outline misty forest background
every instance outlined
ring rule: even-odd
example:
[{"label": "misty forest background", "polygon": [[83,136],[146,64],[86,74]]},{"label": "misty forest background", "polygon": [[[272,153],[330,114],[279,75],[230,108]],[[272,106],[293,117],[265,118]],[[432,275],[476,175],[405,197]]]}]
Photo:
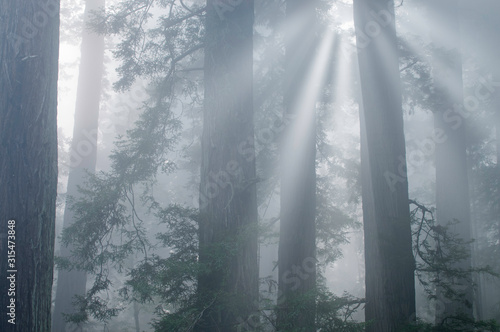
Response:
[{"label": "misty forest background", "polygon": [[8,220],[16,220],[16,325],[7,323],[9,297],[1,295],[0,331],[220,331],[224,332],[249,331],[500,331],[500,22],[500,2],[493,0],[206,0],[69,0],[19,0],[0,3],[0,139],[1,292],[8,289],[7,270]]}]

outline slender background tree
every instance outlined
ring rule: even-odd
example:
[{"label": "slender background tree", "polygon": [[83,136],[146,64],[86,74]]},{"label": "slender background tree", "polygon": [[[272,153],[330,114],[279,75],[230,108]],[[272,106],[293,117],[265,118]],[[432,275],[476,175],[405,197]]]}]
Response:
[{"label": "slender background tree", "polygon": [[[73,136],[70,153],[70,170],[66,195],[76,198],[78,194],[77,188],[83,184],[87,172],[94,173],[96,164],[99,109],[103,73],[104,47],[104,36],[90,31],[85,25],[82,35],[81,56],[78,83]],[[73,304],[75,295],[85,296],[86,286],[86,271],[69,270],[58,270],[57,287],[53,317],[53,331],[74,331],[82,329],[75,326],[66,328],[65,314],[74,313]],[[85,5],[84,22],[89,23],[92,12],[104,8],[105,0],[87,0]],[[68,203],[65,207],[63,230],[73,224],[73,212]],[[60,256],[69,257],[71,253],[71,246],[61,245]]]},{"label": "slender background tree", "polygon": [[284,96],[284,117],[288,122],[282,149],[280,203],[280,234],[278,260],[279,272],[278,315],[277,328],[281,331],[292,330],[315,331],[316,257],[316,97],[311,85],[319,83],[311,81],[311,73],[313,69],[318,37],[316,9],[317,1],[287,0],[286,7]]},{"label": "slender background tree", "polygon": [[[440,226],[450,226],[450,232],[457,235],[466,242],[471,240],[470,208],[469,189],[467,170],[466,140],[464,111],[461,49],[458,1],[454,0],[437,1],[431,4],[433,22],[439,23],[439,30],[434,34],[433,65],[434,91],[434,122],[435,132],[440,138],[435,150],[436,174],[436,198],[437,220]],[[440,323],[446,317],[462,314],[473,318],[471,274],[455,279],[455,285],[451,289],[461,299],[452,299],[442,287],[438,287],[437,294],[436,322]],[[461,259],[456,262],[455,267],[463,271],[471,270],[471,246],[467,245],[465,249],[467,258]],[[442,273],[441,277],[448,278],[450,282],[456,278]]]}]

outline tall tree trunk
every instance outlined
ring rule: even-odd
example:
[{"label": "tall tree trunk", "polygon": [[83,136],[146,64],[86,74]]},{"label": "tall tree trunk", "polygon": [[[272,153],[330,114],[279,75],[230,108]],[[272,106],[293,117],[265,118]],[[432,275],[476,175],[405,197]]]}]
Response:
[{"label": "tall tree trunk", "polygon": [[365,247],[366,293],[365,320],[370,323],[366,330],[375,332],[397,331],[414,319],[415,312],[414,263],[412,248],[408,194],[408,185],[405,164],[406,157],[398,57],[398,51],[394,18],[394,4],[391,0],[389,6],[386,0],[354,0],[354,19],[356,31],[361,88],[363,104],[361,118],[366,130],[364,138],[366,145],[362,150],[362,164],[369,173],[363,176],[363,204]]},{"label": "tall tree trunk", "polygon": [[[464,44],[464,51],[471,50],[482,50],[474,54],[477,62],[487,74],[477,80],[473,96],[467,97],[477,99],[490,106],[489,112],[493,113],[490,119],[495,126],[497,140],[496,145],[496,151],[497,161],[500,160],[500,93],[499,89],[500,75],[500,68],[498,61],[500,43],[497,37],[499,32],[498,23],[498,14],[500,10],[500,3],[495,0],[485,0],[480,4],[473,2],[459,2],[461,15],[463,15],[465,24],[461,31],[463,34],[462,39],[474,41],[471,43]],[[479,240],[489,238],[494,234],[500,239],[500,184],[500,166],[497,162],[498,186],[497,195],[490,197],[479,205],[483,206],[476,209],[477,198],[471,197],[471,220],[473,235],[475,239],[473,261],[478,257],[484,266],[485,249],[492,249],[489,243],[484,243]],[[500,289],[496,278],[480,273],[475,279],[477,283],[477,290],[474,299],[474,312],[481,321],[500,317],[498,309],[500,294]],[[499,223],[494,226],[488,224],[478,216],[484,212],[485,205],[492,208],[485,212],[490,215]],[[489,262],[500,257],[487,257]],[[473,182],[469,182],[469,186],[478,188]],[[476,179],[478,175],[473,175],[472,180]],[[466,109],[466,114],[473,111]],[[481,248],[480,253],[475,250]],[[493,231],[493,234],[486,234]]]},{"label": "tall tree trunk", "polygon": [[[496,198],[495,196],[496,203],[492,205],[496,208],[496,231],[497,229],[496,237],[497,245],[496,254],[497,266],[497,272],[500,265],[500,91],[496,91],[494,98],[495,115],[496,117],[495,121],[496,133],[496,151],[497,185]],[[492,305],[491,307],[496,308],[500,307],[500,281],[488,279],[487,285],[491,287],[490,292],[485,288],[485,298],[489,300]],[[489,314],[485,313],[486,318],[491,318],[500,320],[500,312],[494,309],[490,310]],[[494,77],[495,82],[500,82],[500,70],[497,70]]]},{"label": "tall tree trunk", "polygon": [[279,331],[315,331],[316,246],[316,226],[315,222],[316,212],[316,136],[315,109],[316,99],[312,98],[311,83],[308,79],[313,68],[313,61],[317,44],[316,13],[315,1],[301,0],[286,0],[285,75],[284,102],[285,118],[289,121],[282,151],[281,185],[280,196],[280,233],[278,259],[279,274],[278,313],[277,327]]},{"label": "tall tree trunk", "polygon": [[202,140],[202,150],[199,235],[200,245],[199,262],[207,268],[198,278],[198,298],[204,312],[196,327],[196,331],[237,331],[237,324],[245,324],[255,310],[258,299],[257,212],[253,112],[253,38],[254,4],[252,0],[238,1],[225,1],[207,0],[204,77],[204,122]]},{"label": "tall tree trunk", "polygon": [[[486,309],[484,305],[485,303],[484,296],[485,292],[484,285],[487,282],[483,274],[475,274],[473,280],[476,286],[473,299],[474,303],[474,316],[479,320],[484,320]],[[474,239],[478,239],[481,235],[481,226],[479,222],[477,200],[471,200],[470,208],[471,222],[471,235]],[[480,259],[480,245],[479,241],[474,241],[471,262],[472,268],[477,268],[481,266]],[[468,181],[472,189],[473,188],[478,186],[475,182],[473,163],[474,164],[473,158],[468,158],[467,163]],[[474,195],[474,190],[472,190],[470,195]],[[471,145],[467,142],[468,149]]]},{"label": "tall tree trunk", "polygon": [[[91,173],[95,172],[97,148],[97,134],[101,88],[101,84],[103,73],[104,43],[104,36],[95,34],[84,27],[82,35],[81,56],[77,92],[73,136],[70,153],[70,170],[68,178],[67,196],[78,197],[78,186],[82,185],[87,171]],[[73,305],[75,295],[84,296],[86,289],[86,272],[78,270],[59,270],[58,274],[52,331],[56,332],[73,331],[80,331],[81,327],[67,323],[63,314],[73,313],[77,310]],[[92,11],[104,8],[105,0],[86,0],[84,23],[88,22]],[[63,230],[73,223],[74,213],[67,203],[65,210],[63,224]],[[72,247],[61,245],[60,256],[70,258]]]},{"label": "tall tree trunk", "polygon": [[[497,165],[496,163],[497,171],[497,207],[499,211],[500,209],[500,92],[496,97],[496,145]],[[500,247],[500,219],[498,222],[498,243]],[[500,216],[500,212],[496,215]],[[500,253],[500,250],[497,251]]]},{"label": "tall tree trunk", "polygon": [[[444,226],[451,222],[459,222],[448,229],[467,242],[471,237],[469,186],[467,172],[466,135],[465,119],[463,115],[463,104],[462,62],[460,48],[460,28],[458,14],[458,1],[454,0],[432,1],[432,20],[440,26],[439,33],[435,34],[436,39],[433,54],[434,100],[434,123],[436,135],[444,138],[436,145],[435,155],[436,169],[436,200],[437,220],[438,224]],[[437,294],[436,323],[441,322],[445,317],[464,313],[468,317],[473,318],[472,301],[473,289],[469,282],[460,279],[454,290],[459,293],[464,295],[464,301],[452,301],[444,296],[444,290],[438,287]],[[471,268],[471,249],[468,245],[467,250],[468,258],[454,264],[455,268],[467,270]],[[444,280],[450,283],[454,280]]]},{"label": "tall tree trunk", "polygon": [[51,291],[52,287],[55,221],[57,185],[57,127],[56,123],[59,26],[59,1],[18,0],[13,2],[0,1],[0,143],[0,288],[2,292],[0,299],[0,331],[37,332],[50,330]]},{"label": "tall tree trunk", "polygon": [[140,322],[139,315],[140,311],[138,302],[134,301],[133,304],[133,308],[134,318],[135,328],[136,332],[140,332]]},{"label": "tall tree trunk", "polygon": [[[496,91],[493,102],[495,115],[496,142],[496,157],[497,179],[497,189],[496,202],[495,206],[497,207],[496,213],[498,226],[497,231],[497,237],[499,249],[497,252],[500,254],[500,91]],[[500,69],[495,73],[496,74],[494,78],[495,82],[500,82]],[[500,257],[497,258],[500,260]]]}]

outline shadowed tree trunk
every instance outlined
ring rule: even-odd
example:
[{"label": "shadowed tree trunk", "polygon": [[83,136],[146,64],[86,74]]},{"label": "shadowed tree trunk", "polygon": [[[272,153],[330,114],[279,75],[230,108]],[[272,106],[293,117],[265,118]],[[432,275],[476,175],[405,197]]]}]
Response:
[{"label": "shadowed tree trunk", "polygon": [[370,174],[362,175],[363,185],[363,210],[365,245],[366,295],[365,320],[371,322],[365,330],[379,332],[398,331],[415,318],[414,262],[412,250],[407,177],[405,163],[406,157],[397,43],[394,18],[394,2],[383,0],[354,0],[354,13],[362,98],[361,117],[366,133],[362,137],[362,162],[362,169]]},{"label": "shadowed tree trunk", "polygon": [[278,258],[279,276],[278,308],[277,325],[279,331],[315,331],[316,245],[316,226],[315,222],[316,212],[316,123],[315,110],[316,100],[311,89],[312,82],[309,75],[313,70],[313,62],[316,54],[317,34],[316,1],[300,0],[286,0],[285,67],[284,104],[285,117],[288,121],[282,152],[280,203],[280,234]]},{"label": "shadowed tree trunk", "polygon": [[[82,36],[81,55],[75,112],[73,136],[70,153],[70,170],[68,178],[67,196],[78,197],[77,187],[82,185],[87,171],[93,173],[96,165],[97,143],[97,132],[99,112],[99,106],[101,91],[101,82],[103,74],[104,42],[104,36],[95,34],[85,27]],[[76,295],[84,296],[86,289],[86,272],[77,270],[59,270],[58,274],[52,332],[78,331],[82,328],[66,322],[63,314],[69,314],[78,311],[73,305]],[[85,18],[84,22],[88,22],[91,12],[103,8],[105,4],[105,0],[87,0],[85,8]],[[73,223],[74,214],[67,203],[65,210],[63,225],[63,230]],[[72,247],[61,245],[60,256],[70,258]]]},{"label": "shadowed tree trunk", "polygon": [[[495,43],[491,43],[494,49],[492,56],[496,61],[494,61],[493,81],[495,82],[495,87],[492,104],[495,117],[496,143],[496,157],[497,181],[496,204],[493,205],[496,206],[497,226],[497,232],[496,236],[497,242],[496,258],[500,266],[500,88],[499,84],[500,80],[500,65],[498,62],[498,58],[500,55],[500,41],[494,37]],[[495,18],[500,9],[500,4],[497,2],[493,2],[494,6],[489,14],[489,26],[495,27],[490,34],[497,36],[500,29]],[[493,301],[496,306],[500,306],[500,283],[497,279],[496,288],[493,294],[496,294]],[[497,314],[496,319],[500,319],[500,314]]]},{"label": "shadowed tree trunk", "polygon": [[208,0],[206,14],[205,58],[204,71],[204,120],[202,140],[202,154],[200,196],[200,213],[199,232],[200,248],[199,261],[206,269],[200,275],[198,281],[198,298],[203,314],[196,326],[196,331],[237,331],[237,325],[246,325],[257,307],[258,294],[257,222],[256,177],[254,143],[253,106],[253,36],[254,6],[253,1],[224,1]]},{"label": "shadowed tree trunk", "polygon": [[[496,90],[492,103],[494,108],[495,116],[496,144],[496,164],[497,178],[496,195],[493,199],[497,201],[493,205],[496,216],[496,238],[497,248],[495,252],[496,254],[497,268],[500,266],[500,91]],[[500,315],[499,311],[494,309],[500,307],[500,280],[489,278],[487,283],[484,285],[485,299],[490,308],[489,312],[483,309],[484,319],[500,319]],[[500,68],[495,72],[494,81],[496,82],[500,82]],[[497,45],[497,48],[500,52],[500,45]]]},{"label": "shadowed tree trunk", "polygon": [[[440,27],[434,36],[436,45],[433,51],[434,100],[434,124],[436,136],[443,138],[436,145],[435,155],[436,169],[436,203],[437,221],[439,225],[445,226],[450,223],[458,222],[448,230],[468,242],[471,238],[469,187],[467,172],[466,137],[466,128],[465,124],[462,73],[462,61],[460,47],[460,28],[458,14],[458,0],[452,0],[434,1],[430,4],[432,11],[431,19]],[[439,323],[446,317],[464,313],[468,317],[473,318],[472,303],[473,294],[472,285],[466,280],[454,280],[458,283],[453,289],[464,296],[463,301],[452,300],[446,297],[442,288],[437,288],[436,322]],[[467,253],[469,257],[455,263],[454,268],[466,270],[471,268],[471,247],[467,246]],[[448,278],[447,282],[454,282]]]},{"label": "shadowed tree trunk", "polygon": [[50,317],[53,270],[55,207],[57,188],[57,128],[56,124],[59,27],[59,1],[18,0],[13,2],[0,1],[0,203],[0,286],[2,294],[0,298],[0,331],[33,332],[50,331],[51,325]]},{"label": "shadowed tree trunk", "polygon": [[[497,209],[497,215],[500,219],[500,92],[497,92],[495,99],[495,106],[496,108],[495,112],[496,118],[496,154],[497,158],[496,162],[497,172],[497,205],[496,203]],[[497,220],[498,225],[497,234],[498,248],[497,253],[500,254],[500,220]],[[500,73],[496,76],[500,79]],[[500,257],[497,258],[500,260]],[[499,81],[497,78],[497,82]]]}]

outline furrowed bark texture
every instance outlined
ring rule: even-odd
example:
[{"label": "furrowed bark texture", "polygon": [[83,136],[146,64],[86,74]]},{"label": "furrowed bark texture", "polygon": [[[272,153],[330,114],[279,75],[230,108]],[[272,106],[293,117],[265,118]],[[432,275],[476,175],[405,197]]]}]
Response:
[{"label": "furrowed bark texture", "polygon": [[239,326],[245,325],[257,308],[258,294],[257,221],[256,177],[254,143],[253,106],[253,37],[254,5],[252,0],[244,0],[238,2],[207,0],[204,75],[204,121],[202,139],[202,155],[200,197],[200,226],[199,231],[200,247],[199,262],[208,269],[200,274],[198,281],[198,299],[205,310],[196,327],[196,331],[237,331]]},{"label": "furrowed bark texture", "polygon": [[362,96],[361,119],[366,131],[362,141],[366,146],[362,148],[362,170],[370,174],[363,174],[363,204],[365,249],[366,293],[365,320],[370,323],[365,330],[380,332],[398,331],[415,318],[414,262],[412,247],[408,195],[408,184],[405,163],[406,157],[397,44],[394,16],[394,3],[383,0],[354,0],[354,11]]},{"label": "furrowed bark texture", "polygon": [[[55,205],[57,190],[57,130],[56,126],[59,25],[59,1],[44,0],[40,1],[29,0],[9,1],[1,0],[0,5],[0,200],[0,287],[2,291],[0,298],[0,331],[35,332],[49,332],[51,327],[50,319],[54,245]],[[11,299],[15,299],[15,325],[8,322],[7,307]],[[15,238],[8,238],[8,220],[15,220]],[[7,277],[15,274],[15,295],[9,297],[7,293],[12,284]],[[15,249],[15,261],[8,261],[8,250]],[[15,248],[8,248],[9,240],[15,241]],[[7,270],[17,270],[13,273],[7,273]]]}]

